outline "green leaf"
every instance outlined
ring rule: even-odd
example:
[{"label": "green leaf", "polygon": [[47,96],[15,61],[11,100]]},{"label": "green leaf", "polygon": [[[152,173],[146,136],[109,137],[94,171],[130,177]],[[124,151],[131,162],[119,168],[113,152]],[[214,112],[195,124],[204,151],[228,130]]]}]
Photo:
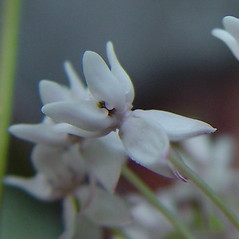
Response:
[{"label": "green leaf", "polygon": [[61,211],[57,203],[47,203],[38,201],[31,197],[25,193],[17,189],[13,188],[5,187],[4,189],[4,193],[1,216],[0,219],[0,239],[24,239],[28,238],[41,239],[55,239],[62,233],[63,229],[61,223]]}]

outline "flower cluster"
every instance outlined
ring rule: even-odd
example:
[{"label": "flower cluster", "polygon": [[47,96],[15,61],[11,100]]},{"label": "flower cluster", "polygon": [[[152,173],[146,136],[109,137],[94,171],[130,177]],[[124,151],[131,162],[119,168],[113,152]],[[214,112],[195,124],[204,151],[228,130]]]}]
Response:
[{"label": "flower cluster", "polygon": [[[198,174],[222,197],[227,199],[234,206],[234,210],[239,213],[236,200],[238,196],[238,170],[233,167],[233,163],[235,151],[235,144],[234,139],[229,136],[224,135],[214,139],[207,136],[202,136],[184,141],[181,148],[184,149],[183,157],[190,166],[195,169]],[[216,207],[211,204],[190,181],[187,184],[177,181],[169,187],[156,192],[158,199],[170,208],[173,213],[183,219],[186,224],[201,238],[228,238],[232,239],[237,238],[237,233],[233,227],[228,223]],[[141,239],[174,238],[178,238],[176,233],[168,221],[156,211],[151,205],[138,195],[133,194],[126,196],[131,205],[131,212],[133,219],[133,223],[124,227],[125,232],[131,239]]]},{"label": "flower cluster", "polygon": [[[82,82],[68,61],[64,65],[70,84],[69,88],[47,80],[42,80],[39,85],[40,96],[43,104],[42,112],[46,115],[40,124],[22,124],[14,125],[9,128],[10,133],[22,139],[27,140],[36,144],[31,155],[31,161],[36,171],[36,175],[32,178],[28,179],[20,177],[9,176],[4,179],[6,184],[19,187],[41,200],[49,201],[63,199],[63,211],[65,230],[59,239],[82,238],[101,238],[101,226],[121,226],[130,222],[131,216],[123,199],[113,193],[119,179],[121,168],[128,157],[143,166],[159,174],[170,177],[179,178],[183,177],[169,162],[168,158],[171,152],[170,143],[180,141],[195,136],[211,133],[215,131],[211,126],[201,121],[188,118],[164,111],[152,110],[131,110],[134,98],[134,87],[129,77],[120,64],[115,54],[112,43],[108,42],[106,47],[110,68],[96,52],[86,51],[83,57],[83,70],[87,87]],[[85,229],[90,226],[90,230]]]}]

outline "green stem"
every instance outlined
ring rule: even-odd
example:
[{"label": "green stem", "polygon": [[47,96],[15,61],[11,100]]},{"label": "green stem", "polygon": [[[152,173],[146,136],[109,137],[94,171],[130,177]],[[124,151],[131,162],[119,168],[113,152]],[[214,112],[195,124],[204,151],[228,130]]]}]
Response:
[{"label": "green stem", "polygon": [[126,166],[122,168],[122,173],[127,180],[133,185],[137,188],[137,189],[148,201],[153,206],[167,218],[168,220],[181,235],[182,236],[181,238],[189,239],[193,239],[195,238],[181,222],[181,219],[178,218],[165,207],[158,199],[154,193],[137,175],[128,168]]},{"label": "green stem", "polygon": [[121,229],[117,228],[110,228],[110,230],[112,233],[113,234],[121,239],[131,239],[127,234],[126,236],[126,232],[125,234]]},{"label": "green stem", "polygon": [[195,185],[199,187],[201,191],[205,193],[208,198],[218,207],[229,220],[235,227],[239,232],[239,220],[238,218],[226,204],[207,184],[192,170],[187,166],[177,157],[170,157],[170,161],[177,169],[191,180]]},{"label": "green stem", "polygon": [[0,55],[0,202],[2,197],[2,185],[1,181],[5,172],[8,143],[9,139],[7,131],[7,127],[9,126],[11,115],[12,101],[13,87],[16,68],[17,49],[19,24],[20,14],[20,0],[6,0],[1,4],[3,4],[2,11],[2,30],[0,36],[1,36]]}]

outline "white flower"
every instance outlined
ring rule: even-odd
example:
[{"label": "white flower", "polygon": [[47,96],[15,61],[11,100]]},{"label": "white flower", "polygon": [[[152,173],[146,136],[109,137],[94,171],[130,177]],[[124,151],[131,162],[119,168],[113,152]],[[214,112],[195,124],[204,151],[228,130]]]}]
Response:
[{"label": "white flower", "polygon": [[[67,149],[49,147],[41,145],[36,145],[32,153],[32,161],[37,172],[35,177],[28,179],[19,177],[11,176],[6,177],[4,181],[8,185],[16,186],[24,190],[40,200],[51,201],[59,199],[63,199],[63,210],[65,231],[60,238],[68,239],[77,238],[91,239],[92,233],[97,236],[94,238],[100,238],[100,234],[99,226],[120,226],[130,222],[130,217],[127,206],[121,198],[111,193],[97,187],[94,183],[94,175],[86,174],[84,160],[79,156],[77,144]],[[82,227],[81,222],[85,225],[85,223],[92,225],[92,231],[88,232]],[[84,185],[85,177],[87,175],[92,183],[89,185]],[[78,208],[75,204],[76,204],[80,207]]]},{"label": "white flower", "polygon": [[227,16],[223,18],[223,25],[225,28],[225,30],[221,29],[214,29],[212,30],[212,34],[216,37],[222,40],[229,48],[237,59],[238,61],[239,59],[239,19],[236,18],[232,16]]},{"label": "white flower", "polygon": [[112,131],[118,130],[119,135],[126,151],[131,159],[155,172],[168,176],[172,176],[172,171],[168,165],[168,158],[170,147],[169,141],[179,141],[191,137],[203,134],[211,133],[215,131],[211,126],[201,121],[188,118],[164,111],[148,110],[131,110],[134,97],[134,89],[131,80],[120,64],[114,52],[112,43],[107,42],[107,54],[110,65],[110,70],[104,61],[97,53],[89,51],[85,52],[83,59],[83,69],[86,80],[91,96],[86,100],[76,100],[72,102],[56,102],[45,105],[42,109],[43,113],[50,117],[56,122],[62,124],[61,132],[65,132],[84,137],[96,137],[105,135]]}]

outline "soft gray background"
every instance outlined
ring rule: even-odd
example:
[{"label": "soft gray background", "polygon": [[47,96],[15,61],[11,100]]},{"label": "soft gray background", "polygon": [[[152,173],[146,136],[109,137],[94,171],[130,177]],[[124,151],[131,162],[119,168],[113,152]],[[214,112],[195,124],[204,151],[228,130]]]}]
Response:
[{"label": "soft gray background", "polygon": [[[62,64],[64,60],[70,60],[82,77],[81,64],[81,58],[84,50],[93,50],[105,57],[105,43],[109,40],[113,41],[118,56],[122,64],[131,77],[135,85],[136,91],[135,108],[154,109],[162,109],[189,116],[193,116],[215,124],[218,118],[217,110],[230,106],[226,106],[227,99],[218,99],[218,93],[228,85],[238,81],[239,64],[233,57],[223,43],[211,36],[210,32],[215,27],[222,27],[221,22],[223,16],[228,15],[239,16],[239,0],[208,0],[204,1],[174,0],[40,0],[25,0],[23,4],[19,47],[18,70],[16,79],[13,118],[13,123],[36,123],[40,121],[42,116],[40,112],[41,105],[38,94],[38,82],[42,79],[48,79],[67,84],[67,80],[63,71]],[[31,174],[31,166],[29,162],[30,145],[19,140],[13,140],[12,144],[9,162],[9,172],[17,174]],[[13,220],[11,213],[22,205],[14,204],[13,197],[22,199],[26,196],[14,189],[6,192],[6,196],[2,219],[2,239],[27,238],[18,231],[13,235],[9,227],[9,220]],[[56,229],[53,233],[33,238],[55,238],[60,233]],[[43,207],[39,202],[30,199],[32,208]],[[14,221],[21,229],[21,211]],[[39,217],[44,218],[47,209],[38,211]],[[55,213],[49,213],[50,221],[55,222]],[[48,230],[53,227],[48,222]],[[59,215],[57,223],[60,224]]]}]

